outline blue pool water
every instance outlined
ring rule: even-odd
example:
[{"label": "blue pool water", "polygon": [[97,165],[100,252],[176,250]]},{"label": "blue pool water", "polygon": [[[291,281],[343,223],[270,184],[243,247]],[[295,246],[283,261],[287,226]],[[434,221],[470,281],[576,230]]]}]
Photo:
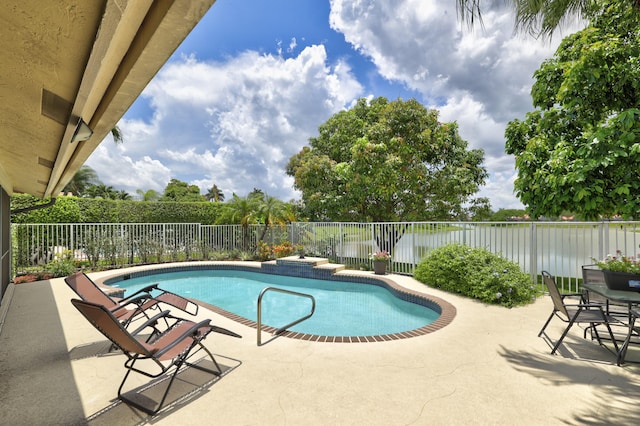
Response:
[{"label": "blue pool water", "polygon": [[[439,317],[438,313],[426,307],[399,299],[385,289],[374,285],[311,279],[231,270],[195,270],[193,271],[172,272],[134,278],[116,283],[119,287],[127,289],[127,294],[153,283],[160,283],[160,288],[208,303],[253,321],[257,320],[257,300],[260,293],[265,287],[275,287],[313,295],[316,300],[316,309],[314,315],[305,321],[290,328],[291,331],[326,336],[368,336],[397,333],[416,329],[432,323]],[[262,323],[278,328],[308,314],[311,309],[311,300],[277,292],[267,292],[262,298]]]}]

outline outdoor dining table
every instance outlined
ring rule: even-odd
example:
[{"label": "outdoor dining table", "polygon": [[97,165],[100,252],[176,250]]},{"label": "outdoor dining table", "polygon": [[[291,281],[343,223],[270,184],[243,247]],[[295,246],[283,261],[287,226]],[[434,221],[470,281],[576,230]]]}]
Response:
[{"label": "outdoor dining table", "polygon": [[631,311],[633,307],[640,304],[640,292],[636,291],[612,290],[605,285],[599,284],[583,283],[582,289],[587,291],[596,293],[604,297],[610,301],[620,304],[626,304],[629,309],[628,322],[626,323],[629,328],[629,332],[625,340],[618,350],[617,357],[617,364],[620,365],[624,362],[624,358],[626,354],[626,349],[629,344],[633,330],[635,315],[633,319]]}]

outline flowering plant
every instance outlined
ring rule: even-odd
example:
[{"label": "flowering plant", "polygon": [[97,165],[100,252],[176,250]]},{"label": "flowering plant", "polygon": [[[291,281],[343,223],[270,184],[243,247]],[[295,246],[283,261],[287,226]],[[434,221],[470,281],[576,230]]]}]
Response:
[{"label": "flowering plant", "polygon": [[280,244],[272,246],[272,251],[276,258],[279,258],[289,256],[294,253],[294,246],[288,241],[284,241],[280,243]]},{"label": "flowering plant", "polygon": [[599,267],[604,270],[608,270],[618,272],[624,272],[640,274],[640,255],[634,256],[627,256],[623,254],[621,250],[616,250],[616,255],[614,256],[610,254],[606,256],[606,258],[602,260],[593,259]]},{"label": "flowering plant", "polygon": [[391,257],[389,253],[385,250],[381,251],[375,252],[369,255],[370,260],[377,261],[388,261]]}]

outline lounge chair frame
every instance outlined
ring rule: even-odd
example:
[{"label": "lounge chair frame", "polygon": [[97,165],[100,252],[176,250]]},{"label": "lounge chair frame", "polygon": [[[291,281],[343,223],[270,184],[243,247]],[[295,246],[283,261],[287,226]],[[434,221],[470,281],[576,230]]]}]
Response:
[{"label": "lounge chair frame", "polygon": [[[126,326],[142,315],[147,319],[151,318],[146,311],[151,308],[157,308],[160,303],[165,304],[179,309],[191,315],[197,315],[198,311],[198,304],[174,293],[160,289],[158,283],[147,286],[135,292],[131,295],[125,298],[112,298],[107,294],[89,277],[84,272],[80,271],[65,278],[65,283],[83,300],[93,302],[103,305],[110,311]],[[159,295],[155,296],[151,293],[154,291],[160,291]]]},{"label": "lounge chair frame", "polygon": [[[595,304],[585,303],[583,295],[579,293],[573,294],[561,294],[554,278],[548,271],[542,271],[541,273],[554,305],[552,312],[537,336],[541,337],[554,315],[567,324],[561,336],[552,348],[551,354],[554,354],[573,325],[577,323],[586,323],[590,324],[588,328],[583,331],[585,339],[587,330],[591,330],[592,335],[602,346],[602,341],[595,326],[600,325],[605,325],[617,353],[618,351],[618,346],[609,323],[609,321],[618,321],[613,318],[606,315],[601,304]],[[565,303],[566,297],[579,297],[580,303],[572,304]]]},{"label": "lounge chair frame", "polygon": [[[152,317],[133,332],[129,332],[117,318],[103,305],[77,299],[71,299],[72,303],[90,323],[126,355],[127,359],[123,365],[127,371],[118,389],[118,398],[124,402],[152,416],[156,415],[163,407],[167,396],[177,374],[183,367],[188,366],[218,376],[222,374],[222,370],[213,355],[202,343],[209,333],[214,332],[240,338],[241,336],[229,330],[211,325],[208,319],[198,323],[172,316],[168,311],[163,311]],[[173,369],[169,377],[169,381],[160,401],[155,408],[146,406],[124,395],[123,388],[132,371],[151,378],[156,378],[167,373]],[[158,321],[168,317],[172,319],[173,325],[169,328],[159,333],[152,333],[152,340],[142,341],[140,335],[142,331],[150,327],[157,331],[155,326]],[[202,349],[215,365],[215,370],[198,365],[189,361]],[[153,372],[148,368],[139,368],[139,362],[152,361],[158,368],[158,372]]]}]

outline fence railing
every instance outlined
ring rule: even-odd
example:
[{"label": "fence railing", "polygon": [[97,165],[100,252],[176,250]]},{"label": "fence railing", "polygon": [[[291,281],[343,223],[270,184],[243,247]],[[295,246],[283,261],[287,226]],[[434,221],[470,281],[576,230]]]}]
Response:
[{"label": "fence railing", "polygon": [[255,253],[258,240],[262,239],[271,245],[287,240],[295,244],[303,244],[307,254],[325,257],[353,268],[371,269],[370,253],[384,249],[391,254],[390,270],[398,273],[412,274],[418,262],[432,250],[450,243],[459,243],[474,247],[481,247],[516,262],[535,279],[542,270],[547,270],[554,275],[569,278],[563,281],[564,290],[575,290],[581,276],[581,267],[619,249],[632,256],[639,252],[640,235],[638,229],[640,222],[444,222],[356,223],[313,223],[299,222],[284,226],[265,229],[264,225],[212,225],[164,223],[160,224],[12,224],[12,264],[14,274],[32,266],[49,262],[58,253],[70,253],[77,262],[93,266],[125,267],[140,264],[188,260],[210,260],[220,258],[220,253]]}]

